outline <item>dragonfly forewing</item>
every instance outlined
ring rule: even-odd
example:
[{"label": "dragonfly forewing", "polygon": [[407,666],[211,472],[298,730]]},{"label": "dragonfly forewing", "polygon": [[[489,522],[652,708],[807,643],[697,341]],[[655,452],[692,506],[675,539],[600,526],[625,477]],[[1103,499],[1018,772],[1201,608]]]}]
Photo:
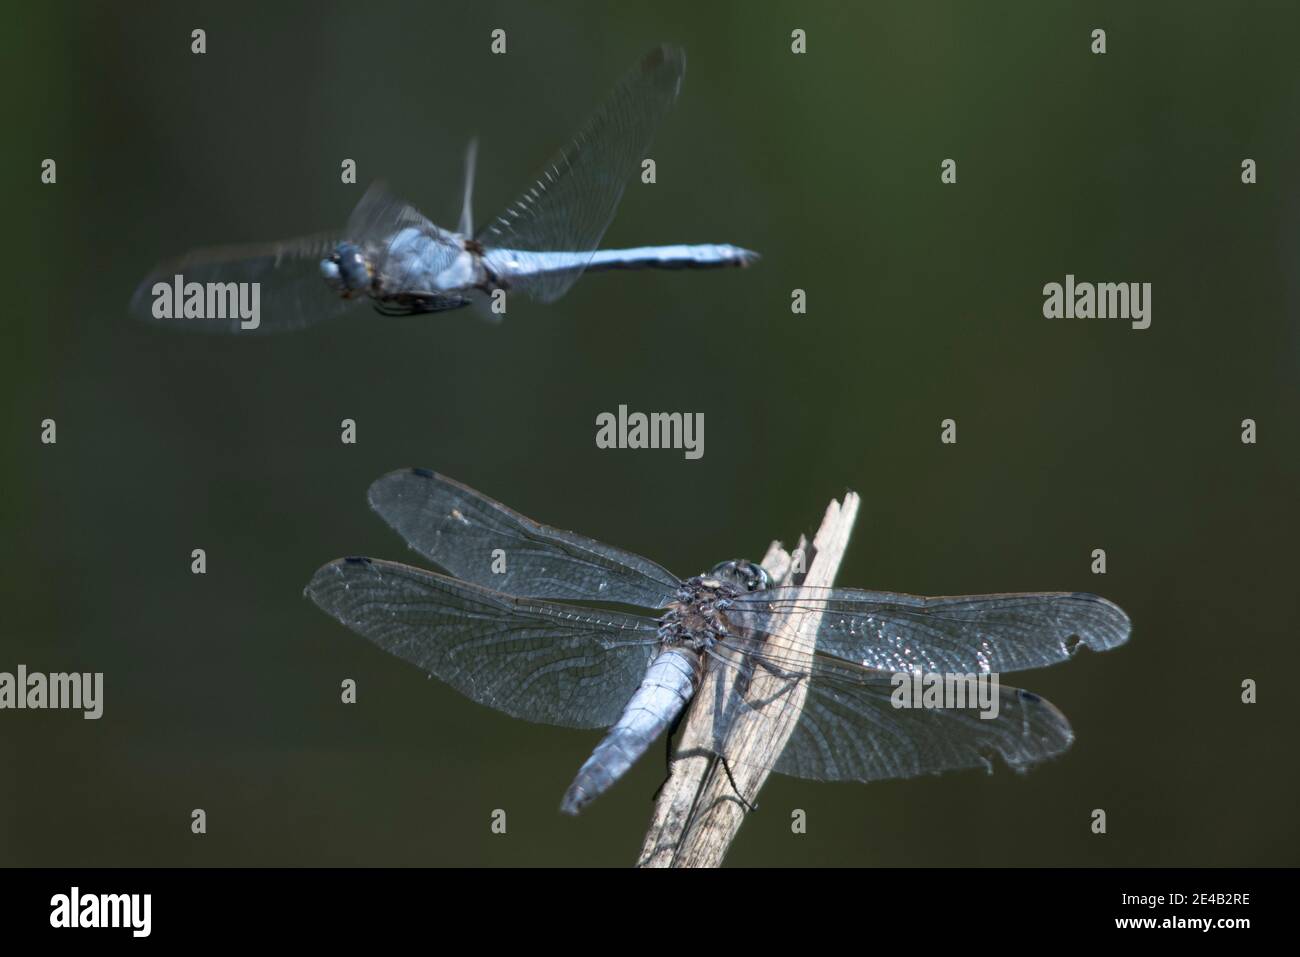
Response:
[{"label": "dragonfly forewing", "polygon": [[512,595],[618,603],[660,609],[671,601],[681,581],[650,560],[569,531],[543,525],[466,486],[426,469],[404,469],[383,476],[371,485],[368,498],[373,509],[409,543],[410,547],[456,576]]},{"label": "dragonfly forewing", "polygon": [[678,47],[664,46],[652,51],[625,77],[568,146],[553,158],[533,185],[477,236],[483,245],[507,250],[555,253],[572,258],[561,266],[521,277],[514,285],[543,303],[559,299],[581,275],[614,216],[629,179],[639,172],[656,130],[678,96],[685,70],[685,52]]},{"label": "dragonfly forewing", "polygon": [[816,634],[816,651],[881,671],[974,672],[1012,672],[1051,665],[1068,659],[1082,647],[1101,652],[1125,643],[1132,627],[1127,615],[1116,605],[1099,596],[1083,593],[1024,593],[931,597],[843,588],[823,589],[779,587],[736,598],[727,616],[741,631],[768,633],[784,618],[814,613],[822,615]]}]

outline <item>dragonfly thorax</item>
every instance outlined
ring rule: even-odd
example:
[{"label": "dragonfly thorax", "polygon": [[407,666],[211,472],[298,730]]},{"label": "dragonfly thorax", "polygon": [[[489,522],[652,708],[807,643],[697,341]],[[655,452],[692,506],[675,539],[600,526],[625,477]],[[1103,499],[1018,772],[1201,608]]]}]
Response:
[{"label": "dragonfly thorax", "polygon": [[361,249],[353,243],[344,242],[338,245],[330,256],[320,261],[321,274],[327,285],[339,295],[345,298],[352,298],[369,290],[373,274],[370,264]]},{"label": "dragonfly thorax", "polygon": [[685,581],[677,593],[677,600],[669,605],[659,624],[659,639],[663,645],[684,647],[702,652],[727,634],[727,622],[723,612],[729,599],[740,593],[736,588],[716,580],[707,580],[698,576]]},{"label": "dragonfly thorax", "polygon": [[706,576],[695,576],[683,582],[674,601],[660,620],[659,635],[662,644],[687,647],[697,651],[703,651],[728,634],[729,626],[725,613],[732,600],[746,593],[767,587],[769,580],[766,572],[761,566],[745,561],[732,561],[718,565]]}]

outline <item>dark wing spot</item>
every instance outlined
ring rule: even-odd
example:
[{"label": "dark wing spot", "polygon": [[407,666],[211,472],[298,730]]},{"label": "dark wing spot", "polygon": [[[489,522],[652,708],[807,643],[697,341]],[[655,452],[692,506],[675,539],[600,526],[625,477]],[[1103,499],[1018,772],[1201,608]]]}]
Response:
[{"label": "dark wing spot", "polygon": [[434,473],[430,470],[423,468],[416,467],[411,469],[412,473],[421,477],[431,479],[435,477]]},{"label": "dark wing spot", "polygon": [[363,564],[367,565],[371,564],[371,560],[367,557],[353,556],[349,556],[344,558],[344,561],[349,564]]}]

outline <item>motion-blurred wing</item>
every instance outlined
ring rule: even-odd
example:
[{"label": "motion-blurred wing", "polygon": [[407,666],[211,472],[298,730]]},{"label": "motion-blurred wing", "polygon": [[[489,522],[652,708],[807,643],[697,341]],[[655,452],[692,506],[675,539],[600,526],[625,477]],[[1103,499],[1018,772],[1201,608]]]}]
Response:
[{"label": "motion-blurred wing", "polygon": [[347,238],[360,246],[383,242],[402,229],[409,226],[432,232],[438,228],[411,204],[393,193],[383,181],[376,181],[369,186],[350,215],[347,226]]},{"label": "motion-blurred wing", "polygon": [[615,722],[644,675],[656,646],[656,623],[636,616],[516,598],[419,569],[366,558],[345,558],[329,563],[318,570],[304,591],[321,609],[383,649],[437,677],[473,700],[525,720],[578,728],[603,728]]},{"label": "motion-blurred wing", "polygon": [[806,612],[821,612],[815,651],[884,672],[924,671],[945,673],[1012,672],[1054,664],[1066,660],[1083,645],[1100,652],[1126,643],[1130,632],[1130,619],[1119,607],[1099,596],[1083,593],[1036,593],[946,597],[926,597],[843,588],[825,589],[783,586],[737,598],[727,614],[731,623],[748,632],[771,633],[787,617]]},{"label": "motion-blurred wing", "polygon": [[[556,156],[535,183],[477,237],[485,246],[528,251],[553,251],[589,254],[596,248],[612,220],[627,183],[645,159],[656,128],[677,98],[685,68],[685,53],[679,48],[664,46],[652,51],[627,75],[572,142]],[[517,279],[515,285],[543,303],[560,298],[581,275],[589,256],[584,254],[575,268]]]},{"label": "motion-blurred wing", "polygon": [[545,526],[462,484],[425,469],[406,469],[391,473],[375,481],[369,489],[369,503],[415,550],[461,579],[512,595],[631,604],[649,608],[662,608],[672,600],[680,583],[675,576],[650,560],[571,532]]},{"label": "motion-blurred wing", "polygon": [[[319,263],[338,245],[339,237],[325,234],[273,243],[203,248],[157,266],[139,286],[131,300],[131,312],[141,319],[181,329],[248,335],[297,329],[342,314],[356,303],[337,296],[322,279]],[[166,296],[176,310],[174,290],[179,276],[182,289],[189,283],[203,284],[203,318],[163,318],[160,297]],[[240,284],[257,284],[257,327],[244,329],[237,306]],[[245,305],[252,305],[252,286],[242,286]]]}]

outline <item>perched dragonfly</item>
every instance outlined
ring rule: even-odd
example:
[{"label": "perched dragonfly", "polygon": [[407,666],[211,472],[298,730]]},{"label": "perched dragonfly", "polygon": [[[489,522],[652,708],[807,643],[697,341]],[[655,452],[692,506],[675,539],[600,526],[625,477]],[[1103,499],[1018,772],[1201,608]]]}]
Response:
[{"label": "perched dragonfly", "polygon": [[[676,100],[684,76],[685,58],[683,50],[665,46],[651,52],[627,75],[572,142],[554,158],[534,184],[485,228],[475,234],[471,210],[477,145],[472,141],[467,152],[462,215],[456,232],[443,229],[378,183],[367,190],[342,231],[256,246],[201,249],[156,268],[137,289],[131,308],[145,318],[157,318],[155,287],[180,275],[185,283],[259,282],[262,332],[291,329],[334,316],[367,299],[383,314],[407,315],[456,309],[497,290],[518,291],[544,303],[560,299],[584,271],[640,268],[679,269],[747,266],[758,258],[752,251],[725,244],[651,246],[625,249],[597,249],[621,199],[629,178],[638,173],[659,123]],[[239,321],[197,324],[203,327],[237,332]]]},{"label": "perched dragonfly", "polygon": [[[571,532],[544,526],[453,480],[420,468],[389,473],[370,486],[370,505],[418,552],[455,577],[371,558],[343,558],[320,567],[304,591],[319,607],[381,648],[437,677],[473,700],[527,720],[569,727],[609,729],[564,795],[561,810],[574,815],[621,777],[661,733],[672,728],[709,675],[725,668],[764,669],[808,688],[795,728],[773,770],[806,779],[870,781],[992,765],[996,755],[1018,771],[1066,750],[1073,738],[1068,721],[1051,703],[1029,692],[998,685],[998,717],[988,721],[972,710],[899,708],[892,702],[896,675],[918,672],[990,674],[1035,668],[1066,660],[1082,645],[1099,652],[1125,643],[1131,622],[1118,606],[1091,594],[1048,593],[929,598],[845,588],[774,587],[762,566],[746,561],[726,561],[702,576],[681,579],[650,560]],[[814,645],[794,672],[790,651],[776,652],[771,637],[790,614],[821,612]],[[606,605],[639,606],[653,613],[631,614]]]}]

